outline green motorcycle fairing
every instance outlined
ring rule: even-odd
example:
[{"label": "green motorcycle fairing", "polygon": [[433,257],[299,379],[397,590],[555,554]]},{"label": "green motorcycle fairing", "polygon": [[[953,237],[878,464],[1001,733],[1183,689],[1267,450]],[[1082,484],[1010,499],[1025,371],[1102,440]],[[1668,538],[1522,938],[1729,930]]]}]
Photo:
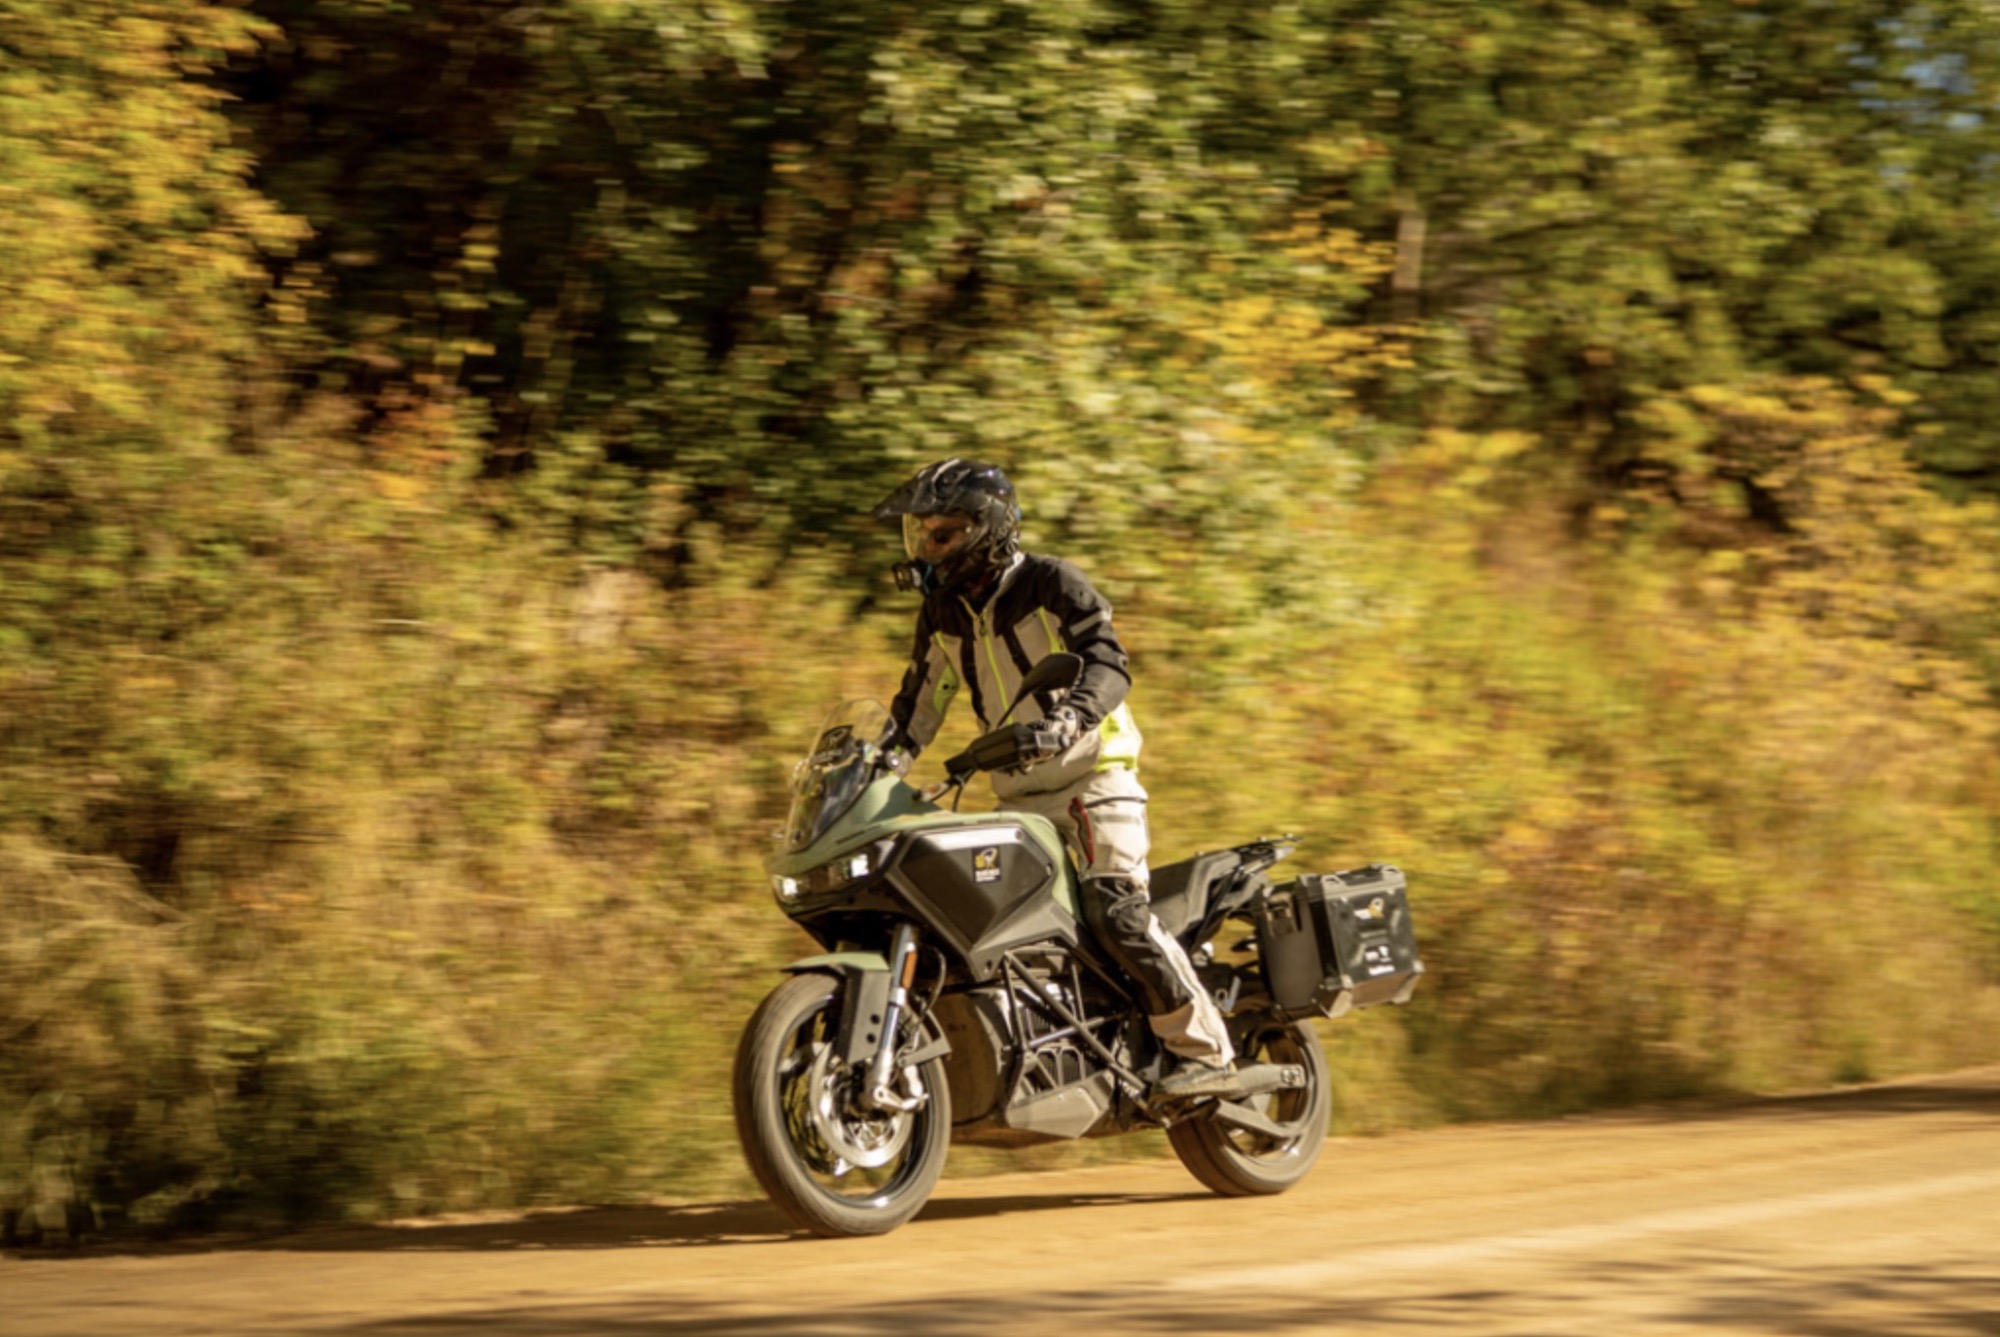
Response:
[{"label": "green motorcycle fairing", "polygon": [[991,973],[1001,952],[1051,937],[1075,942],[1082,930],[1077,882],[1061,835],[1050,820],[1029,812],[959,813],[929,803],[892,771],[868,758],[878,773],[857,790],[847,807],[802,847],[776,853],[766,864],[780,908],[828,948],[876,948],[860,931],[878,927],[884,913],[924,920],[978,977]]}]

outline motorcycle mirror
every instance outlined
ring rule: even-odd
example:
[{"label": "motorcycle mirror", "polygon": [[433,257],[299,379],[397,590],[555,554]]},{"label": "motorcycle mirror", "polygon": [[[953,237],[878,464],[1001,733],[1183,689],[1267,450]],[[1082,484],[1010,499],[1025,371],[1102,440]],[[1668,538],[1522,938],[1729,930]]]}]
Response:
[{"label": "motorcycle mirror", "polygon": [[1046,693],[1073,688],[1082,676],[1084,662],[1080,656],[1065,651],[1047,655],[1032,667],[1024,677],[1007,711],[1002,717],[1002,724],[1029,696],[1041,697]]},{"label": "motorcycle mirror", "polygon": [[[1081,657],[1065,651],[1046,656],[1025,674],[1013,700],[991,730],[974,741],[966,750],[946,761],[950,782],[960,784],[974,772],[1010,763],[1018,753],[1019,741],[1015,733],[1007,728],[1007,722],[1022,702],[1030,697],[1072,688],[1081,678],[1084,663]],[[1044,708],[1048,707],[1048,697],[1042,697]]]}]

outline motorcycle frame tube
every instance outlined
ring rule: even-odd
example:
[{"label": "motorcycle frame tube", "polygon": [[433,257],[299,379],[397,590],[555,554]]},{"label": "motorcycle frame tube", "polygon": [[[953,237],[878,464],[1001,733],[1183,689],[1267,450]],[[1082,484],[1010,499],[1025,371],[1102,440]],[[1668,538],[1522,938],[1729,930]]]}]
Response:
[{"label": "motorcycle frame tube", "polygon": [[[1151,1111],[1143,1096],[1146,1084],[1137,1074],[1120,1062],[1116,1056],[1092,1031],[1089,1024],[1058,1002],[1030,986],[1028,967],[1011,952],[1002,954],[1002,981],[1017,1006],[1030,1007],[1062,1023],[1068,1030],[1039,1040],[1041,1045],[1073,1034],[1109,1070],[1133,1088],[1135,1105],[1150,1116]],[[1024,1056],[1039,1045],[1028,1038],[1018,1019],[1012,1019],[1013,1043]],[[1076,957],[1071,955],[1072,980],[1076,981],[1075,968]]]}]

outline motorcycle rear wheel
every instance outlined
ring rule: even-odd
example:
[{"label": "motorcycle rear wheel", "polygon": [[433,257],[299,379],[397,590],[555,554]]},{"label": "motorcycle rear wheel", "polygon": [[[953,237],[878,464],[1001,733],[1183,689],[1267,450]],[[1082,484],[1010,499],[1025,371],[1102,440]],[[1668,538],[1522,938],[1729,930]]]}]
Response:
[{"label": "motorcycle rear wheel", "polygon": [[1266,1018],[1239,1039],[1239,1062],[1302,1065],[1307,1078],[1304,1087],[1249,1097],[1242,1101],[1283,1130],[1283,1137],[1241,1129],[1207,1115],[1176,1124],[1168,1129],[1168,1139],[1180,1161],[1206,1188],[1225,1196],[1251,1196],[1279,1194],[1300,1181],[1313,1167],[1324,1144],[1331,1110],[1330,1070],[1317,1036],[1306,1022],[1280,1022]]},{"label": "motorcycle rear wheel", "polygon": [[926,1099],[920,1109],[892,1114],[857,1113],[848,1100],[863,1077],[834,1058],[840,981],[826,974],[796,975],[773,990],[754,1013],[738,1045],[733,1078],[734,1121],[747,1163],[772,1202],[800,1227],[823,1237],[879,1235],[902,1225],[924,1206],[941,1175],[950,1135],[949,1094],[941,1058],[919,1066],[915,1083]]}]

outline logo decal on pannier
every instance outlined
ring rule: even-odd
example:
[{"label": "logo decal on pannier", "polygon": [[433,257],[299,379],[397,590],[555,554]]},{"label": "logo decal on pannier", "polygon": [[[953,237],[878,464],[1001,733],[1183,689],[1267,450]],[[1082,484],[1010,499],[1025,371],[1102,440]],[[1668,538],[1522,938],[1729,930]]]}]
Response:
[{"label": "logo decal on pannier", "polygon": [[999,859],[999,848],[989,847],[976,852],[973,861],[975,883],[986,883],[998,880],[1001,875]]}]

